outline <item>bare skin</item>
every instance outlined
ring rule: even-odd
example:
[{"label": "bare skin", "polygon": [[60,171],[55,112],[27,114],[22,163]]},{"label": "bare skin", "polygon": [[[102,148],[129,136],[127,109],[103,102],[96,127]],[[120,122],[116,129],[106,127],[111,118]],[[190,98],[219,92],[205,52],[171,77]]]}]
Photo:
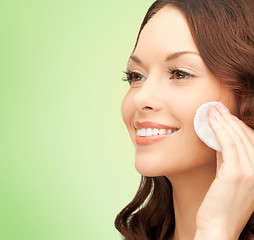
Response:
[{"label": "bare skin", "polygon": [[[221,202],[226,197],[220,192],[234,186],[226,184],[230,174],[229,149],[225,142],[226,138],[233,137],[232,128],[238,129],[240,135],[244,138],[253,139],[254,132],[242,122],[233,118],[231,114],[237,115],[235,100],[233,93],[222,85],[207,68],[203,61],[193,40],[185,19],[181,12],[175,8],[167,6],[160,10],[146,25],[141,33],[137,46],[129,61],[128,67],[131,72],[135,72],[138,81],[132,82],[122,104],[122,116],[135,147],[135,166],[138,172],[145,176],[165,176],[172,182],[176,227],[172,240],[182,240],[199,239],[196,235],[197,226],[204,230],[211,229],[220,224],[224,227],[224,223],[229,220],[224,215]],[[208,147],[199,139],[194,130],[193,121],[196,111],[200,105],[209,101],[221,101],[226,105],[230,112],[224,112],[216,105],[219,115],[217,123],[209,120],[210,124],[223,148],[223,155]],[[134,121],[151,121],[180,128],[178,132],[165,140],[144,146],[135,143],[136,130],[134,126]],[[235,212],[234,218],[235,230],[229,233],[230,239],[238,235],[253,211],[250,207],[246,207],[244,215],[239,218]],[[254,146],[246,141],[250,153],[254,152]],[[254,193],[252,198],[248,198],[250,206],[254,201]],[[231,201],[237,192],[232,193],[227,203]],[[168,69],[178,69],[174,73]],[[230,205],[227,210],[235,207],[234,205]],[[247,183],[243,181],[241,188]],[[246,192],[238,192],[244,196]],[[242,204],[244,199],[236,203]],[[254,166],[254,159],[252,159],[252,166]],[[237,154],[237,148],[233,153]],[[218,171],[222,166],[222,172]],[[214,211],[219,214],[215,216]],[[224,164],[225,160],[229,165]],[[176,57],[175,53],[180,53]],[[238,168],[234,164],[234,169]],[[223,126],[226,130],[222,131]]]}]

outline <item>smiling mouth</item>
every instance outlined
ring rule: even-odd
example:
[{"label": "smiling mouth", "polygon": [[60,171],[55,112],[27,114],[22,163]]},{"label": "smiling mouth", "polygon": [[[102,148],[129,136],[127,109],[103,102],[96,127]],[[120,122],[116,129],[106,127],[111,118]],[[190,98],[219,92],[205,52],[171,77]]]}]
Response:
[{"label": "smiling mouth", "polygon": [[149,136],[166,135],[170,135],[180,129],[175,127],[174,127],[158,123],[149,121],[139,122],[140,121],[135,121],[134,124],[135,129],[137,129],[137,135],[140,136],[145,137]]},{"label": "smiling mouth", "polygon": [[[175,134],[179,129],[172,131],[174,130],[170,129],[166,131],[165,129],[155,130],[150,128],[147,129],[138,129],[135,139],[135,143],[138,145],[147,145],[161,141],[170,137],[173,137]],[[151,136],[151,130],[152,132],[154,131],[154,135],[152,134]],[[158,130],[160,132],[157,134],[155,134]],[[138,132],[139,130],[141,131],[139,132]]]},{"label": "smiling mouth", "polygon": [[142,129],[137,129],[137,136],[144,137],[154,136],[169,135],[179,130],[180,129],[175,128],[169,129],[167,131],[167,129],[149,128],[140,128]]},{"label": "smiling mouth", "polygon": [[134,125],[135,129],[137,130],[135,140],[136,144],[142,145],[146,145],[160,141],[173,135],[180,129],[178,128],[167,125],[149,121],[140,122],[135,120]]}]

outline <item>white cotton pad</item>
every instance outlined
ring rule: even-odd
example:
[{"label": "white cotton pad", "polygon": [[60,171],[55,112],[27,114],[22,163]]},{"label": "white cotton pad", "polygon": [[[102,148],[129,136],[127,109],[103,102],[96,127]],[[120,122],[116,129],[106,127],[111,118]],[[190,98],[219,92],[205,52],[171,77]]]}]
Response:
[{"label": "white cotton pad", "polygon": [[220,146],[215,135],[208,122],[208,117],[209,119],[208,113],[211,107],[216,105],[219,102],[213,101],[202,104],[197,110],[194,119],[194,127],[195,131],[200,139],[209,147],[215,150],[220,152],[222,151]]}]

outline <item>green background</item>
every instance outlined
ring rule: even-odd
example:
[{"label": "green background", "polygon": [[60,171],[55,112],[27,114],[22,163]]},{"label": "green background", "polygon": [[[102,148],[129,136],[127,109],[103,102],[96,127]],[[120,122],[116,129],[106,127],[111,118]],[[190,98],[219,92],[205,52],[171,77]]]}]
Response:
[{"label": "green background", "polygon": [[130,0],[126,1],[42,0],[26,0],[20,1],[0,0],[0,27],[1,31],[0,46],[0,111],[1,116],[0,133],[0,240],[88,240],[99,239],[108,240],[121,239],[120,235],[114,227],[114,220],[117,214],[133,197],[139,185],[140,177],[134,166],[134,148],[121,116],[121,103],[129,87],[128,83],[121,81],[130,54],[135,42],[139,27],[148,8],[153,1],[143,1]]}]

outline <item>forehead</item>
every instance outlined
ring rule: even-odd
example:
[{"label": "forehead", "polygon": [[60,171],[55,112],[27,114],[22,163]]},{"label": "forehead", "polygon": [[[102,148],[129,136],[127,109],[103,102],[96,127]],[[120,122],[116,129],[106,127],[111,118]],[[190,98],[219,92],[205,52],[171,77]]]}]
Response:
[{"label": "forehead", "polygon": [[195,44],[187,24],[187,22],[184,16],[176,7],[170,6],[166,6],[161,9],[150,19],[141,32],[137,46],[134,53],[138,55],[147,54],[148,48],[150,54],[154,54],[163,57],[169,53],[181,51],[192,51],[199,52]]}]

